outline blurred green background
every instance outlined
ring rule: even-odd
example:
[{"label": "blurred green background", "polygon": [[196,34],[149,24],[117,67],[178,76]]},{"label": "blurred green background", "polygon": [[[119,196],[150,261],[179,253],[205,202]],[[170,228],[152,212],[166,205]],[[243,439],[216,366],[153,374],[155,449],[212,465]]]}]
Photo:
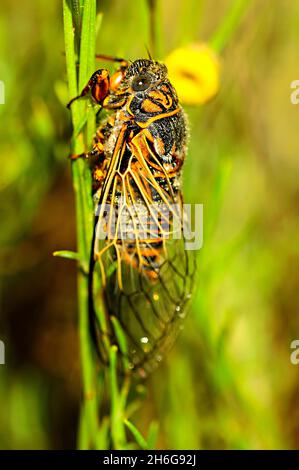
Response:
[{"label": "blurred green background", "polygon": [[[184,174],[186,200],[204,204],[204,246],[198,256],[199,274],[192,308],[181,336],[166,360],[149,380],[147,397],[133,420],[145,433],[149,422],[156,418],[160,424],[158,448],[255,449],[299,448],[299,367],[290,363],[290,342],[299,337],[299,235],[298,203],[299,145],[298,129],[299,107],[290,103],[290,83],[298,77],[299,3],[291,0],[248,0],[243,16],[221,54],[222,80],[220,93],[212,102],[200,108],[186,108],[190,118],[191,139]],[[75,448],[81,385],[77,332],[76,269],[74,262],[51,257],[54,250],[75,249],[74,205],[69,162],[70,117],[65,107],[68,98],[65,73],[61,0],[0,1],[0,78],[5,84],[5,104],[0,105],[0,170],[1,216],[0,246],[1,296],[0,338],[6,345],[6,364],[0,366],[0,448]],[[158,7],[159,59],[178,47],[193,42],[209,41],[221,25],[234,0],[160,0]],[[135,59],[146,55],[145,45],[149,43],[149,14],[146,1],[100,0],[98,10],[104,13],[97,41],[98,52]]]}]

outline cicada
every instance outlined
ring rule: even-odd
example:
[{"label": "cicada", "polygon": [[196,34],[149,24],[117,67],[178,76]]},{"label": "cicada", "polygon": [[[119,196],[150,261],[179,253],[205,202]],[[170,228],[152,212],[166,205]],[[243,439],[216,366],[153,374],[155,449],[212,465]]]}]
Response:
[{"label": "cicada", "polygon": [[[195,257],[185,248],[184,231],[185,223],[182,193],[182,169],[186,153],[188,131],[185,114],[179,103],[176,91],[168,79],[166,65],[150,59],[139,59],[132,62],[121,59],[112,59],[119,63],[118,69],[111,76],[107,69],[99,69],[93,74],[80,95],[71,100],[68,106],[76,99],[89,95],[93,102],[106,111],[106,117],[98,126],[91,151],[83,155],[91,161],[95,207],[95,224],[90,271],[90,296],[92,331],[100,354],[104,361],[108,361],[107,341],[117,344],[129,368],[145,375],[156,366],[173,343],[180,329],[191,294],[195,270]],[[97,312],[96,305],[100,298],[103,302],[105,311],[104,316]],[[95,281],[95,277],[101,279],[100,283]]]}]

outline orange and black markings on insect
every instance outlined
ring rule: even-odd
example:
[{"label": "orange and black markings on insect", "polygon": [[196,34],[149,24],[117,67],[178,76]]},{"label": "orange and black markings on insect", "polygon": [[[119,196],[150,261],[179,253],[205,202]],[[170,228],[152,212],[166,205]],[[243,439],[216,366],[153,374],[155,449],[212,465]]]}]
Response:
[{"label": "orange and black markings on insect", "polygon": [[[119,68],[111,77],[106,69],[100,69],[94,73],[80,95],[69,102],[89,94],[93,101],[108,110],[108,118],[100,124],[95,136],[92,150],[86,155],[92,163],[96,212],[90,272],[90,303],[94,312],[92,316],[92,330],[100,354],[104,361],[108,361],[105,338],[117,344],[127,362],[129,368],[144,376],[160,362],[179,332],[191,293],[195,269],[195,256],[185,249],[183,206],[181,188],[181,173],[186,151],[187,132],[185,115],[180,105],[175,91],[168,79],[166,66],[153,60],[141,59],[133,62],[117,59],[120,64]],[[95,314],[98,298],[104,298],[105,316]],[[101,280],[101,288],[97,287],[94,274],[97,270]],[[125,337],[120,340],[116,324],[122,327]]]}]

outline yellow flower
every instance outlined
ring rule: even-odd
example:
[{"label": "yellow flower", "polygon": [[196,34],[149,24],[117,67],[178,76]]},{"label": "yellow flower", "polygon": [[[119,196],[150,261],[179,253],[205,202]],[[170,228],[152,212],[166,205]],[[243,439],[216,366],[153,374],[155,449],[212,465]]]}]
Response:
[{"label": "yellow flower", "polygon": [[168,55],[164,61],[168,69],[169,78],[176,90],[181,103],[199,105],[205,103],[215,96],[219,90],[220,72],[220,66],[218,58],[213,50],[207,44],[194,44],[184,47],[176,49]]}]

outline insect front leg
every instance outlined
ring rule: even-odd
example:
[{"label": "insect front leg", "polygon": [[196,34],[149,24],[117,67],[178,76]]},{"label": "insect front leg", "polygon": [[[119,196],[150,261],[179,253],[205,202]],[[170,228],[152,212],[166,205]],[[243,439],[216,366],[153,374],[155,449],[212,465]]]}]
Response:
[{"label": "insect front leg", "polygon": [[95,143],[93,146],[92,150],[90,152],[79,154],[73,154],[69,155],[69,157],[72,161],[76,160],[80,158],[88,159],[95,158],[99,157],[103,152],[103,147],[101,143]]},{"label": "insect front leg", "polygon": [[70,100],[67,106],[69,110],[73,102],[80,98],[84,97],[90,92],[93,99],[97,104],[102,104],[103,100],[106,98],[109,93],[109,85],[110,87],[109,78],[109,72],[105,69],[100,69],[93,73],[87,84],[83,89],[79,95]]},{"label": "insect front leg", "polygon": [[[117,99],[113,99],[114,94],[116,93],[123,79],[127,64],[123,59],[119,70],[117,71],[110,77],[109,72],[105,69],[99,69],[93,74],[87,84],[79,95],[75,97],[68,103],[67,108],[70,108],[73,102],[90,94],[93,100],[98,104],[100,104],[102,108],[111,109],[119,108],[122,104],[122,100]],[[107,130],[109,132],[113,126],[109,120],[104,122],[102,126],[99,127],[93,147],[91,151],[87,153],[70,155],[70,160],[75,160],[79,158],[85,158],[96,157],[103,153],[103,146],[107,136]]]},{"label": "insect front leg", "polygon": [[107,69],[99,69],[93,73],[87,84],[83,89],[79,95],[71,99],[67,105],[67,107],[69,110],[73,102],[79,99],[84,97],[90,93],[92,98],[96,103],[109,108],[109,103],[105,104],[105,100],[111,92],[112,93],[117,92],[120,85],[125,75],[128,63],[122,59],[113,59],[120,62],[120,68],[114,73],[110,77]]},{"label": "insect front leg", "polygon": [[110,133],[114,123],[114,118],[110,117],[107,121],[103,122],[98,128],[95,136],[93,142],[93,147],[89,152],[80,154],[72,154],[68,157],[72,160],[75,160],[79,158],[89,159],[91,161],[97,163],[101,156],[104,152],[104,143],[107,138],[107,133]]}]

